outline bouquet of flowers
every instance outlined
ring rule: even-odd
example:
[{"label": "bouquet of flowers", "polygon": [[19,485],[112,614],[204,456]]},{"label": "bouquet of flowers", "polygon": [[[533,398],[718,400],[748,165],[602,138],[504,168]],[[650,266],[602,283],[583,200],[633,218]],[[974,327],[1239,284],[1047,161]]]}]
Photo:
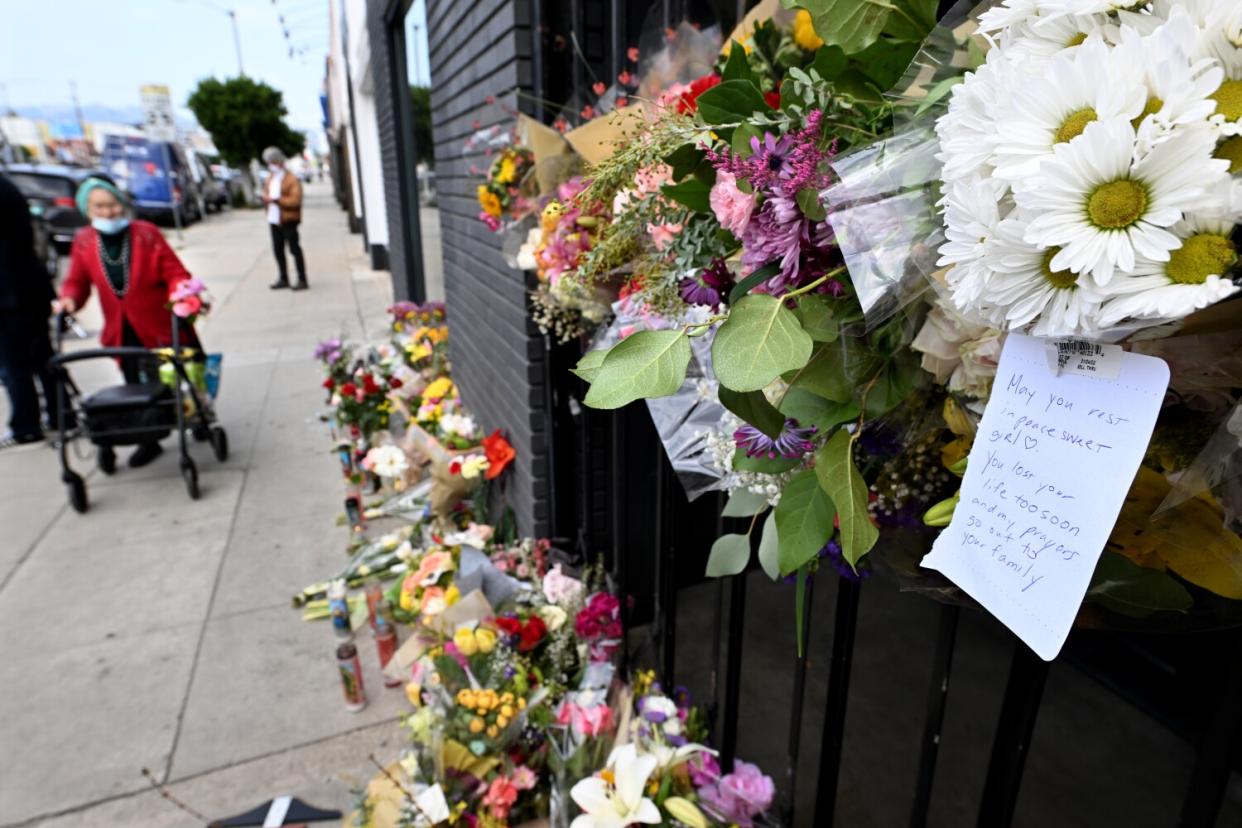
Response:
[{"label": "bouquet of flowers", "polygon": [[506,216],[511,219],[519,218],[530,209],[530,200],[521,196],[521,185],[534,166],[534,155],[530,149],[517,146],[509,146],[497,153],[491,163],[484,182],[477,186],[477,197],[481,210],[479,217],[494,233],[502,228],[501,219]]},{"label": "bouquet of flowers", "polygon": [[167,308],[172,311],[173,315],[191,325],[210,311],[211,300],[204,283],[196,278],[189,278],[178,282],[170,293]]}]

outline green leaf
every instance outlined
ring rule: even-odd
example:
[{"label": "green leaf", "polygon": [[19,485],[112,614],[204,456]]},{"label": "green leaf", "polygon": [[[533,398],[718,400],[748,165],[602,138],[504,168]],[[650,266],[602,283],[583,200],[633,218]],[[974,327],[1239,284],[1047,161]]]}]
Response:
[{"label": "green leaf", "polygon": [[917,42],[899,42],[887,39],[878,40],[860,53],[854,56],[854,66],[876,84],[878,88],[886,90],[893,88],[902,77],[919,49],[921,37]]},{"label": "green leaf", "polygon": [[1086,595],[1087,599],[1120,614],[1135,617],[1143,617],[1158,611],[1187,612],[1191,607],[1194,600],[1184,586],[1167,573],[1138,565],[1124,556],[1106,549],[1099,560]]},{"label": "green leaf", "polygon": [[720,400],[724,407],[768,436],[774,438],[779,436],[784,424],[784,417],[767,399],[762,391],[738,392],[721,385],[718,394]]},{"label": "green leaf", "polygon": [[813,188],[804,188],[796,193],[796,202],[806,217],[813,220],[820,221],[825,220],[827,213],[820,200],[818,191]]},{"label": "green leaf", "polygon": [[942,80],[930,89],[915,111],[915,115],[921,115],[944,99],[957,85],[965,80],[965,76],[955,75]]},{"label": "green leaf", "polygon": [[703,152],[695,143],[687,143],[679,147],[667,156],[665,160],[672,169],[672,176],[674,180],[680,180],[691,173],[705,157]]},{"label": "green leaf", "polygon": [[749,561],[751,553],[750,536],[741,534],[727,534],[720,537],[713,543],[706,568],[706,577],[722,577],[736,575],[744,571]]},{"label": "green leaf", "polygon": [[751,289],[775,275],[779,272],[779,262],[772,262],[756,270],[734,286],[729,295],[728,304],[732,306],[737,304]]},{"label": "green leaf", "polygon": [[697,212],[711,214],[711,209],[709,200],[710,186],[696,177],[691,177],[682,182],[674,184],[665,184],[660,188],[663,194],[673,200]]},{"label": "green leaf", "polygon": [[755,83],[756,79],[748,61],[746,51],[743,45],[734,40],[732,44],[728,58],[720,76],[724,81],[735,80],[741,80]]},{"label": "green leaf", "polygon": [[826,399],[800,388],[790,388],[780,406],[781,413],[798,421],[801,426],[815,425],[821,434],[827,434],[838,425],[856,419],[860,410],[854,401],[839,402]]},{"label": "green leaf", "polygon": [[750,123],[744,123],[735,129],[731,141],[731,148],[734,154],[743,157],[749,157],[754,153],[750,143],[751,137],[762,139],[763,131]]},{"label": "green leaf", "polygon": [[911,353],[900,353],[886,364],[869,392],[866,401],[867,414],[871,417],[879,417],[895,408],[908,398],[923,380],[925,376],[916,358]]},{"label": "green leaf", "polygon": [[758,472],[768,474],[778,474],[792,469],[800,465],[802,461],[798,459],[757,457],[748,457],[739,449],[733,454],[732,467],[735,471],[743,471]]},{"label": "green leaf", "polygon": [[868,508],[868,487],[853,462],[851,436],[843,430],[839,430],[818,452],[815,470],[819,485],[836,505],[843,557],[852,566],[856,567],[857,563],[876,543],[880,534],[870,519]]},{"label": "green leaf", "polygon": [[722,511],[722,517],[743,518],[748,518],[760,513],[768,507],[768,501],[765,496],[757,494],[746,488],[739,488],[732,492]]},{"label": "green leaf", "polygon": [[895,7],[880,0],[781,0],[785,8],[804,8],[811,14],[815,31],[826,44],[840,46],[846,54],[853,54],[861,51],[875,41],[888,23],[890,13]]},{"label": "green leaf", "polygon": [[618,408],[638,399],[671,395],[683,385],[691,352],[689,342],[684,330],[640,331],[621,341],[608,352],[596,374],[584,403],[591,407],[603,409]]},{"label": "green leaf", "polygon": [[780,577],[779,550],[779,533],[774,511],[766,518],[763,528],[757,555],[761,567],[768,576],[775,581]]},{"label": "green leaf", "polygon": [[824,81],[832,81],[846,68],[848,61],[844,51],[838,46],[825,45],[819,48],[816,52],[811,66]]},{"label": "green leaf", "polygon": [[738,301],[716,334],[712,347],[713,368],[722,385],[737,391],[759,390],[787,371],[796,370],[805,364],[811,355],[813,344],[811,337],[802,329],[795,315],[777,298],[764,294],[750,294]]},{"label": "green leaf", "polygon": [[936,23],[937,0],[899,0],[899,6],[906,14],[892,13],[884,32],[894,38],[911,43],[921,44]]},{"label": "green leaf", "polygon": [[796,474],[785,487],[774,513],[779,534],[779,567],[782,575],[787,575],[816,557],[819,551],[832,536],[835,510],[832,500],[818,482],[815,471],[808,469]]},{"label": "green leaf", "polygon": [[846,402],[852,399],[857,388],[876,371],[879,365],[879,358],[856,340],[843,338],[831,343],[822,343],[817,346],[809,361],[796,375],[791,374],[785,378],[795,387],[802,388],[824,398],[840,402]]},{"label": "green leaf", "polygon": [[570,372],[589,383],[593,382],[605,358],[609,354],[609,349],[603,348],[590,351],[585,354]]},{"label": "green leaf", "polygon": [[697,100],[698,112],[707,124],[721,124],[742,122],[748,120],[753,113],[768,111],[768,106],[757,86],[752,82],[745,80],[726,80],[702,93]]},{"label": "green leaf", "polygon": [[803,328],[812,339],[818,342],[834,342],[840,336],[839,326],[833,315],[833,305],[821,295],[807,294],[798,298],[798,305],[794,312]]}]

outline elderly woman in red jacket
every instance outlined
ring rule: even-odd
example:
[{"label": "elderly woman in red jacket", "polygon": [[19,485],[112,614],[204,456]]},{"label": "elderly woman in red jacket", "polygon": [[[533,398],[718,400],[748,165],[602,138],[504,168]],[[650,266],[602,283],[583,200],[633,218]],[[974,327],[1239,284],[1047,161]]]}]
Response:
[{"label": "elderly woman in red jacket", "polygon": [[[104,323],[99,341],[104,347],[133,346],[150,349],[169,346],[172,342],[173,316],[167,305],[174,286],[191,276],[153,223],[127,218],[124,196],[110,181],[89,177],[79,188],[76,197],[78,209],[90,219],[90,226],[80,229],[73,240],[69,268],[60,292],[60,308],[73,314],[87,302],[93,287],[99,294]],[[150,361],[127,358],[120,362],[127,383],[159,381],[154,371],[149,371]],[[132,468],[149,463],[162,452],[158,442],[141,445],[128,460]],[[183,324],[179,330],[179,346],[199,348],[193,328]]]}]

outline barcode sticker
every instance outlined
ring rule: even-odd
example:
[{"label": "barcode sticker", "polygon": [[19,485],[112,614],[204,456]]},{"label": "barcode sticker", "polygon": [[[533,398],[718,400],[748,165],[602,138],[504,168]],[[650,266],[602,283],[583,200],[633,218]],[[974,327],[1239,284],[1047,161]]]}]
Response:
[{"label": "barcode sticker", "polygon": [[1120,372],[1123,349],[1117,345],[1104,344],[1078,339],[1062,339],[1048,341],[1046,352],[1049,365],[1057,376],[1063,373],[1080,374],[1115,380]]}]

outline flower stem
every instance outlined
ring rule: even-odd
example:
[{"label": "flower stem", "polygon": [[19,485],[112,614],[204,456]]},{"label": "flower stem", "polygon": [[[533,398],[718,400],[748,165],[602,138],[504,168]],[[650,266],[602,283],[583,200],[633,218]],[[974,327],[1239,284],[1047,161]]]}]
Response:
[{"label": "flower stem", "polygon": [[785,300],[794,298],[808,293],[842,272],[846,271],[846,267],[842,265],[827,273],[808,284],[802,287],[783,295],[780,299]]}]

